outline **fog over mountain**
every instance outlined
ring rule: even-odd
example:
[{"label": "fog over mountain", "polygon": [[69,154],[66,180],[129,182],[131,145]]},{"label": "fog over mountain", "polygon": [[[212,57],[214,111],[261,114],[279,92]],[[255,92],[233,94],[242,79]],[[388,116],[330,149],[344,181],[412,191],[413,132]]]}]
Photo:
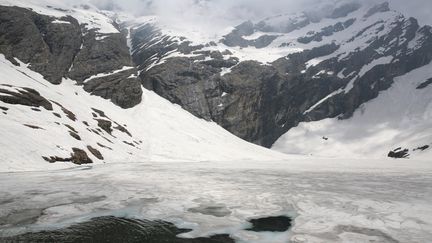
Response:
[{"label": "fog over mountain", "polygon": [[[122,1],[106,0],[90,0],[95,5],[101,8],[108,9],[119,8],[137,15],[152,14],[176,19],[181,18],[200,20],[232,20],[258,19],[283,13],[290,13],[310,9],[314,9],[318,5],[332,5],[338,2],[347,0],[304,0],[300,1],[294,0],[274,0],[270,1],[260,0],[162,0],[126,0]],[[408,2],[404,0],[389,0],[392,9],[396,9],[409,16],[413,16],[419,19],[422,24],[432,24],[432,17],[429,10],[432,9],[432,1],[428,0],[415,0]],[[356,2],[373,5],[378,1],[370,0],[354,0],[351,2]],[[82,2],[89,1],[89,0],[81,0]],[[75,4],[77,1],[70,1]]]}]

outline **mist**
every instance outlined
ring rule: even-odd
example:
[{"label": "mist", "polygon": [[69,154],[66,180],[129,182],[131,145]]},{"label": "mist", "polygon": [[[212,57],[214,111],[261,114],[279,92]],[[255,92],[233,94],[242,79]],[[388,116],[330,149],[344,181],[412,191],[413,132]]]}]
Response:
[{"label": "mist", "polygon": [[[385,1],[369,0],[124,0],[120,1],[112,0],[80,0],[83,1],[89,1],[99,8],[110,10],[122,10],[130,13],[136,16],[149,15],[157,15],[166,21],[184,22],[223,24],[231,24],[247,20],[259,20],[271,16],[288,13],[293,13],[311,9],[317,9],[317,6],[328,5],[333,5],[341,1],[355,1],[364,4],[373,5]],[[420,24],[432,24],[432,17],[429,12],[432,8],[432,1],[428,0],[413,0],[408,2],[405,0],[389,0],[392,9],[398,10],[407,16],[419,18]]]}]

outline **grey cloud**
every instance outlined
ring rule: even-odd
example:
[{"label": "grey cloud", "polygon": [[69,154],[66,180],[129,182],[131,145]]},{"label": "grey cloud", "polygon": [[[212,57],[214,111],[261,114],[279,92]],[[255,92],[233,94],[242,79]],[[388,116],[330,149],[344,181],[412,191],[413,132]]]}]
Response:
[{"label": "grey cloud", "polygon": [[[373,4],[382,1],[372,0],[78,0],[78,1],[89,1],[100,8],[107,9],[121,9],[136,15],[155,14],[168,19],[173,19],[177,21],[205,21],[232,22],[250,19],[255,20],[266,17],[283,13],[291,13],[300,11],[306,9],[312,9],[319,5],[326,4],[332,5],[339,1],[356,1],[365,4]],[[388,0],[393,8],[403,13],[408,16],[413,16],[418,18],[422,24],[432,24],[432,17],[430,13],[432,9],[432,0],[413,0],[409,1],[403,0]],[[76,3],[77,0],[66,0]]]}]

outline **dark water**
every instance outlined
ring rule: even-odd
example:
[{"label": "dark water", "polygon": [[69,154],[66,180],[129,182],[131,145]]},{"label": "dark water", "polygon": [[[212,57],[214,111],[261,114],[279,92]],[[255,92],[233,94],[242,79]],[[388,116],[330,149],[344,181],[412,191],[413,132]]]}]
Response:
[{"label": "dark water", "polygon": [[234,240],[225,234],[212,236],[208,238],[202,238],[186,239],[177,237],[178,234],[189,232],[189,229],[180,229],[176,227],[171,223],[162,221],[152,221],[111,217],[101,217],[95,218],[90,221],[74,225],[67,228],[51,231],[45,231],[28,233],[8,238],[0,238],[0,242],[55,242],[70,243],[93,242],[110,242],[115,243],[120,242],[133,243],[137,242],[152,243],[234,243]]},{"label": "dark water", "polygon": [[249,221],[252,225],[252,227],[246,230],[248,230],[258,232],[284,232],[288,230],[291,226],[291,218],[284,216],[276,216],[274,217],[269,217],[254,219],[252,219]]},{"label": "dark water", "polygon": [[[215,235],[210,237],[205,237],[189,239],[179,238],[177,235],[191,231],[190,229],[183,229],[177,228],[174,224],[163,221],[154,221],[133,219],[121,218],[110,216],[94,218],[90,221],[77,224],[63,229],[48,231],[32,232],[7,238],[0,238],[0,242],[60,242],[64,243],[99,242],[115,243],[120,242],[133,243],[137,242],[150,243],[234,243],[235,241],[226,234]],[[286,232],[291,226],[291,218],[284,216],[276,216],[274,217],[269,217],[253,219],[249,221],[253,226],[247,230],[258,232]]]}]

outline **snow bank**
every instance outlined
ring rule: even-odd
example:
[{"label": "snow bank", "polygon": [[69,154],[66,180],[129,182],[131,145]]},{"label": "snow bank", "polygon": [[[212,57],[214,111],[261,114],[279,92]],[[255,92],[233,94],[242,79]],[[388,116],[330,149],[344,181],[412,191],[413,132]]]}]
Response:
[{"label": "snow bank", "polygon": [[432,77],[431,71],[432,63],[395,79],[393,86],[389,89],[380,93],[378,97],[361,106],[354,114],[352,118],[346,120],[326,119],[321,121],[302,123],[285,134],[273,145],[272,149],[282,152],[298,154],[309,154],[332,157],[382,158],[386,157],[388,152],[399,147],[410,149],[411,158],[423,159],[431,161],[432,155],[432,149],[412,151],[417,148],[426,145],[432,146],[432,86],[428,86],[422,89],[416,89],[419,85]]}]

